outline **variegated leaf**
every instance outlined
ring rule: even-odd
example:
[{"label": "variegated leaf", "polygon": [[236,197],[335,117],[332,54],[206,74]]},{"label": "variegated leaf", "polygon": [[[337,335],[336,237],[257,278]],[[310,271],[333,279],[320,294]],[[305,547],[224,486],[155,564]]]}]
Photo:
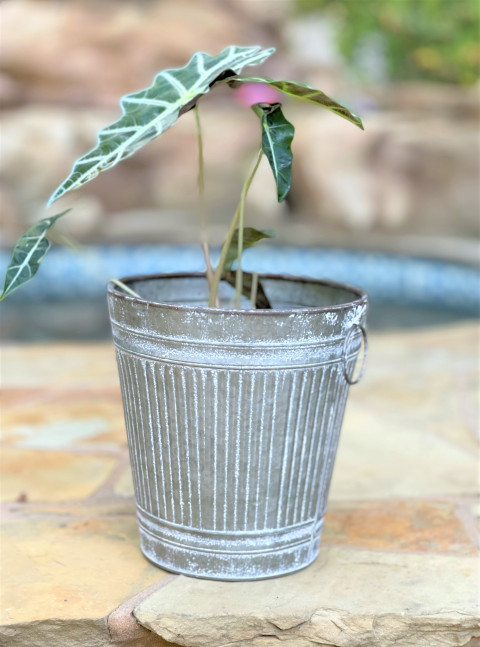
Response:
[{"label": "variegated leaf", "polygon": [[262,149],[268,160],[273,172],[277,187],[277,195],[279,203],[285,198],[291,188],[292,180],[292,164],[293,158],[291,149],[291,145],[294,134],[294,127],[284,116],[281,109],[281,104],[277,103],[273,104],[264,103],[260,103],[251,107],[260,118],[262,129]]},{"label": "variegated leaf", "polygon": [[363,130],[362,120],[348,109],[331,98],[321,91],[315,89],[308,85],[290,81],[276,81],[268,78],[254,77],[242,77],[233,79],[228,83],[233,87],[237,87],[242,83],[259,83],[266,84],[288,95],[319,104],[325,107],[340,116],[346,119]]},{"label": "variegated leaf", "polygon": [[174,124],[180,114],[193,107],[200,96],[206,94],[216,82],[237,74],[245,67],[260,64],[273,53],[274,49],[262,50],[259,46],[245,47],[229,46],[215,57],[201,52],[195,53],[185,67],[165,70],[159,73],[150,87],[122,98],[120,102],[124,115],[117,121],[99,132],[96,147],[76,161],[70,175],[57,189],[49,200],[49,205],[69,191],[76,189],[96,177],[99,173],[112,167],[135,152]]},{"label": "variegated leaf", "polygon": [[[258,281],[255,302],[255,309],[271,309],[272,307],[260,281]],[[250,298],[252,289],[253,277],[253,273],[242,272],[242,294],[248,299]],[[223,276],[224,280],[233,287],[236,287],[236,273],[233,271],[227,271]]]},{"label": "variegated leaf", "polygon": [[50,248],[51,244],[46,237],[47,232],[50,228],[58,219],[66,214],[70,209],[51,217],[41,220],[28,229],[17,242],[13,250],[11,262],[7,268],[3,291],[0,297],[1,301],[9,294],[26,282],[30,280],[37,273],[40,264],[46,254]]},{"label": "variegated leaf", "polygon": [[[243,230],[243,251],[251,247],[261,240],[267,238],[272,238],[275,236],[274,232],[257,230],[256,228],[246,227]],[[237,259],[238,253],[238,227],[234,233],[228,250],[223,269],[224,272],[230,271],[234,263]]]}]

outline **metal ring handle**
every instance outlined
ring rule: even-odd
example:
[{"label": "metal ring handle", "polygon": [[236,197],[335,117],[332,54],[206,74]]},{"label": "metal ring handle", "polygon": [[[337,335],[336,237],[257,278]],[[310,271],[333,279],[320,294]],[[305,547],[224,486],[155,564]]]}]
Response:
[{"label": "metal ring handle", "polygon": [[[361,380],[365,372],[367,355],[368,355],[368,347],[367,332],[363,326],[355,323],[349,330],[345,338],[342,353],[343,374],[345,379],[349,385],[355,385]],[[354,381],[348,374],[346,361],[347,349],[352,336],[357,329],[360,330],[362,335],[364,348],[362,366],[360,372]]]}]

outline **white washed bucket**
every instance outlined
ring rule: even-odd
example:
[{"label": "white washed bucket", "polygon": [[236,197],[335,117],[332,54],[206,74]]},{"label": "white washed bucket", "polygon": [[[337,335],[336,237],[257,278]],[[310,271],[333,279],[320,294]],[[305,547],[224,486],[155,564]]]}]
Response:
[{"label": "white washed bucket", "polygon": [[365,332],[367,297],[361,290],[332,282],[273,276],[260,277],[274,309],[270,310],[230,310],[205,307],[208,290],[204,276],[179,274],[121,279],[143,297],[136,300],[110,283],[108,297],[114,343],[116,347],[138,515],[142,550],[148,559],[167,570],[199,577],[236,580],[272,577],[304,568],[317,556],[339,435],[352,374]]}]

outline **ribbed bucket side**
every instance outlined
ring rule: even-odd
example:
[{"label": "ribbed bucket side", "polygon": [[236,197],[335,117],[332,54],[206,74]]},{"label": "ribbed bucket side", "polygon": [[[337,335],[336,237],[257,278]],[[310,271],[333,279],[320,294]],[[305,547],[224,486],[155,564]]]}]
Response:
[{"label": "ribbed bucket side", "polygon": [[[305,360],[301,363],[297,352],[292,368],[289,348],[277,347],[277,367],[264,367],[261,360],[249,366],[238,364],[238,343],[233,365],[217,365],[209,366],[196,362],[195,350],[186,343],[184,360],[145,356],[145,338],[136,352],[122,343],[122,335],[116,335],[117,355],[143,551],[148,558],[167,569],[197,576],[224,579],[254,579],[282,574],[307,566],[317,555],[327,498],[348,390],[342,358],[344,338],[324,340],[329,352],[312,353],[308,343],[302,351]],[[346,351],[348,370],[352,369],[360,344],[359,337],[353,334]]]}]

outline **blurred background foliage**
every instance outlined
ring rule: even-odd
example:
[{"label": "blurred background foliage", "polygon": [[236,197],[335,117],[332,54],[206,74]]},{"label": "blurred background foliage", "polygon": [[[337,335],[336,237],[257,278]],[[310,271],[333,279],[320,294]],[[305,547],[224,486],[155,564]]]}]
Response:
[{"label": "blurred background foliage", "polygon": [[478,0],[357,0],[296,0],[295,11],[297,15],[318,13],[331,18],[336,26],[339,49],[349,63],[363,73],[363,78],[368,81],[368,66],[363,64],[372,48],[383,58],[388,76],[392,81],[413,80],[437,81],[470,85],[477,81],[480,62],[479,22],[480,4]]}]

